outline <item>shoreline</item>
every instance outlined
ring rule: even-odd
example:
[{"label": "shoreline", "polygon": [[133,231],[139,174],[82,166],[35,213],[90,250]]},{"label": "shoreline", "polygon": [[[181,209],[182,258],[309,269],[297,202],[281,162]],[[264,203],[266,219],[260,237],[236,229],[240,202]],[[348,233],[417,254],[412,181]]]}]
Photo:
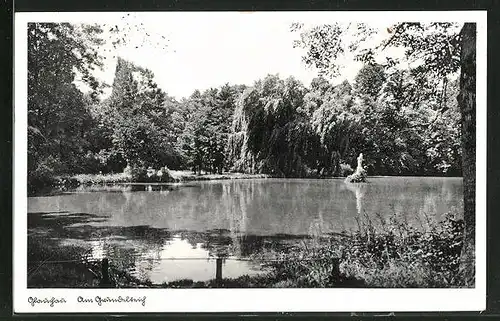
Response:
[{"label": "shoreline", "polygon": [[113,174],[79,174],[67,177],[62,177],[62,179],[70,180],[78,184],[78,186],[84,185],[86,186],[108,184],[142,184],[155,185],[179,183],[194,181],[228,180],[233,179],[244,179],[267,178],[272,178],[272,176],[265,174],[226,173],[220,174],[194,174],[189,171],[175,171],[171,171],[173,181],[167,182],[145,181],[136,180],[134,181],[131,176],[123,173]]},{"label": "shoreline", "polygon": [[54,192],[63,191],[70,189],[74,189],[83,186],[89,187],[96,186],[123,185],[168,185],[179,184],[187,182],[200,181],[234,180],[239,179],[262,179],[273,178],[272,176],[265,174],[226,173],[222,174],[202,174],[200,175],[194,174],[190,171],[179,171],[171,170],[173,181],[168,182],[142,181],[134,181],[131,176],[124,173],[94,174],[86,174],[66,175],[56,176],[52,183],[36,187],[38,188],[28,189],[28,197],[50,194]]},{"label": "shoreline", "polygon": [[[170,181],[159,182],[153,180],[149,181],[133,180],[130,174],[123,173],[89,174],[61,175],[54,177],[50,183],[46,182],[45,184],[31,187],[28,184],[28,197],[50,195],[54,193],[63,192],[81,187],[118,186],[140,186],[144,185],[157,186],[164,186],[180,184],[189,182],[204,181],[204,182],[226,180],[262,179],[317,180],[345,180],[345,177],[340,176],[322,177],[280,177],[267,174],[252,174],[236,172],[226,172],[222,174],[211,174],[205,173],[200,175],[194,174],[188,170],[170,170],[171,176]],[[459,176],[379,176],[376,175],[367,177],[367,182],[361,184],[370,184],[370,179],[393,178],[405,179],[406,178],[429,178],[440,179],[442,178],[463,179]],[[360,183],[348,183],[351,184],[358,184]]]},{"label": "shoreline", "polygon": [[[347,177],[340,176],[318,177],[281,177],[268,174],[252,174],[237,172],[228,172],[221,174],[194,174],[190,171],[182,170],[170,170],[173,180],[169,182],[164,182],[133,180],[131,176],[124,173],[92,174],[86,174],[66,175],[56,176],[54,184],[41,187],[43,190],[51,187],[56,188],[75,188],[81,186],[103,185],[114,184],[120,185],[131,184],[142,185],[140,184],[157,185],[162,185],[198,181],[236,180],[237,179],[316,179],[320,180],[337,179],[344,179]],[[431,175],[427,176],[417,175],[413,176],[383,175],[375,175],[366,177],[369,179],[388,178],[451,178],[462,179],[462,176],[439,176]]]}]

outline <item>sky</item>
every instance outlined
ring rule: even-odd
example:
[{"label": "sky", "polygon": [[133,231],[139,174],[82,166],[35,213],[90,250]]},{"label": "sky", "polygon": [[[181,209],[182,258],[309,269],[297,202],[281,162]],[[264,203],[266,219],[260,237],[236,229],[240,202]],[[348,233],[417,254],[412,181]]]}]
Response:
[{"label": "sky", "polygon": [[[308,86],[313,78],[319,75],[315,69],[306,66],[302,59],[302,49],[293,47],[293,40],[298,38],[298,34],[290,31],[291,22],[297,21],[292,17],[277,20],[275,16],[250,13],[241,13],[223,14],[215,16],[189,13],[183,15],[164,13],[163,15],[143,16],[137,15],[126,18],[129,25],[138,25],[145,29],[138,32],[135,30],[129,33],[130,44],[113,52],[112,56],[107,57],[105,67],[100,77],[108,83],[112,84],[116,63],[116,55],[154,71],[156,83],[170,95],[178,99],[188,96],[196,89],[203,90],[213,87],[218,88],[226,83],[252,85],[255,81],[264,77],[268,74],[278,74],[282,77],[294,76]],[[361,66],[351,61],[344,70],[341,78],[352,80]],[[149,41],[143,42],[145,31],[149,34]],[[156,39],[160,39],[162,45],[156,46]],[[166,49],[162,44],[167,44]]]},{"label": "sky", "polygon": [[[107,26],[118,25],[127,29],[128,45],[118,48],[106,57],[104,69],[96,75],[107,83],[112,85],[116,64],[116,57],[119,56],[152,71],[159,86],[169,95],[179,99],[191,95],[195,89],[203,91],[212,87],[217,88],[227,83],[250,85],[269,74],[278,74],[283,78],[294,76],[306,86],[319,74],[314,68],[306,66],[302,59],[303,49],[293,47],[293,42],[300,35],[289,30],[293,22],[302,22],[306,27],[337,22],[364,22],[379,31],[369,38],[368,43],[376,44],[389,35],[387,28],[399,21],[400,16],[382,16],[367,12],[342,13],[326,12],[149,12],[144,13],[102,13],[78,14],[69,19],[67,13],[57,19],[75,22],[103,23]],[[362,65],[348,56],[340,64],[344,66],[339,77],[332,82],[337,84],[347,78],[351,83]],[[379,56],[379,61],[390,55],[401,56],[403,51],[399,49],[386,50],[383,56]],[[437,19],[431,15],[427,14],[418,20]],[[349,41],[349,35],[344,40]]]}]

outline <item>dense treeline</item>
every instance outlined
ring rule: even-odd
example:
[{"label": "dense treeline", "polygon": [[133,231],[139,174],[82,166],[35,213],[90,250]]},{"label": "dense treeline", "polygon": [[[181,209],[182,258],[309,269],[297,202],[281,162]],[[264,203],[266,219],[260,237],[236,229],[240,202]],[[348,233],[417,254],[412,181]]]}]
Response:
[{"label": "dense treeline", "polygon": [[[169,96],[155,82],[153,72],[118,57],[114,80],[109,97],[101,98],[102,85],[92,75],[92,71],[103,66],[103,61],[95,48],[103,43],[102,30],[95,26],[75,26],[67,24],[29,24],[28,72],[28,177],[31,188],[48,184],[54,176],[63,174],[121,172],[126,168],[154,168],[189,169],[197,173],[233,171],[269,174],[282,177],[320,177],[347,174],[360,151],[364,154],[369,175],[461,175],[460,136],[460,116],[456,101],[458,83],[456,75],[447,76],[447,80],[410,69],[401,70],[367,62],[352,83],[345,81],[335,86],[323,77],[314,78],[309,88],[294,78],[281,79],[276,75],[269,75],[250,86],[228,84],[201,92],[197,90],[189,97],[179,101]],[[76,85],[76,78],[87,86],[87,91]]]},{"label": "dense treeline", "polygon": [[[335,86],[321,78],[314,79],[309,90],[293,78],[282,80],[275,76],[268,76],[243,93],[238,102],[233,121],[233,132],[230,137],[229,154],[237,171],[263,172],[279,176],[292,177],[346,175],[359,153],[364,152],[367,160],[366,167],[371,175],[460,175],[459,111],[453,95],[457,93],[459,83],[455,80],[448,85],[447,97],[439,96],[439,92],[430,79],[420,80],[410,72],[395,72],[389,75],[378,65],[366,65],[359,72],[352,86],[347,81]],[[438,110],[447,98],[448,106],[445,111]]]}]

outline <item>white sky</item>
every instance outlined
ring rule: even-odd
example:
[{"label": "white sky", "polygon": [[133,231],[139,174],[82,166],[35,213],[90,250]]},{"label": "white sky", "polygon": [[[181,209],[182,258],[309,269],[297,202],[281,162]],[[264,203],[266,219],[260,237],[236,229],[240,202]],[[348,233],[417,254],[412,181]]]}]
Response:
[{"label": "white sky", "polygon": [[[302,49],[293,48],[293,40],[298,38],[299,34],[290,32],[291,23],[298,21],[296,16],[290,17],[258,13],[186,13],[182,14],[170,13],[137,15],[126,18],[129,24],[143,25],[150,35],[150,39],[160,39],[163,35],[168,41],[168,48],[158,47],[147,43],[137,49],[135,43],[143,43],[143,33],[131,32],[131,46],[117,50],[116,54],[139,65],[152,70],[159,86],[172,96],[178,99],[188,96],[196,89],[203,90],[213,87],[219,87],[226,83],[251,85],[268,74],[278,74],[283,78],[293,76],[301,81],[307,86],[318,73],[312,68],[306,66],[302,61]],[[352,61],[347,61],[341,79],[353,80],[361,65]],[[111,85],[115,69],[116,60],[110,57],[101,76]]]},{"label": "white sky", "polygon": [[292,45],[293,35],[289,30],[289,25],[284,23],[276,24],[261,23],[258,19],[253,19],[248,15],[243,15],[237,19],[230,18],[226,21],[217,23],[210,21],[195,23],[189,19],[181,21],[149,21],[158,25],[157,30],[163,30],[170,41],[170,49],[160,50],[153,48],[143,48],[135,50],[125,50],[119,54],[153,71],[160,86],[170,94],[177,97],[190,95],[196,88],[202,90],[212,87],[218,87],[227,82],[234,84],[251,84],[256,80],[265,76],[269,73],[278,73],[284,77],[292,75],[308,84],[316,73],[307,69],[301,61],[301,54],[299,50],[294,50]]},{"label": "white sky", "polygon": [[[268,74],[279,74],[283,79],[291,75],[303,82],[307,87],[318,74],[315,70],[305,66],[301,59],[302,49],[293,48],[293,40],[298,39],[299,34],[290,32],[290,27],[293,22],[302,22],[307,26],[338,22],[362,22],[367,23],[382,31],[371,40],[376,43],[387,35],[386,28],[399,21],[416,21],[429,22],[442,20],[442,12],[426,12],[421,14],[409,12],[388,13],[360,12],[162,12],[126,13],[121,12],[109,13],[99,13],[56,13],[50,14],[51,21],[60,21],[98,23],[123,26],[125,21],[129,26],[140,26],[143,31],[132,31],[127,34],[131,45],[115,50],[113,55],[108,57],[103,71],[98,76],[109,84],[112,84],[116,63],[116,56],[120,56],[152,71],[160,87],[170,95],[178,99],[188,96],[196,89],[203,90],[213,87],[219,87],[226,83],[251,85]],[[361,65],[348,58],[343,63],[342,75],[335,82],[339,82],[344,79],[353,80]],[[158,40],[168,43],[168,47],[152,45]],[[151,43],[143,42],[145,32],[150,34]],[[456,21],[456,15],[449,14],[446,21]],[[37,18],[30,21],[40,20],[40,14],[32,14]],[[458,16],[458,21],[463,20],[463,16]]]}]

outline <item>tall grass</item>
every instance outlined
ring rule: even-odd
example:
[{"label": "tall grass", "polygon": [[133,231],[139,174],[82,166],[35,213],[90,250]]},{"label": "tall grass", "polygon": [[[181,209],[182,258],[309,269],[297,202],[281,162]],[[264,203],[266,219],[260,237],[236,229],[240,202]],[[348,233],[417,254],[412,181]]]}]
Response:
[{"label": "tall grass", "polygon": [[[140,183],[155,182],[179,182],[205,180],[239,179],[262,178],[266,178],[269,176],[262,174],[226,173],[222,174],[208,174],[200,175],[194,174],[190,171],[167,170],[169,175],[162,175],[162,177],[169,177],[168,181],[164,179],[159,179],[155,176],[147,177],[147,169],[142,169],[138,174],[138,170],[132,171],[126,171],[122,173],[92,174],[78,174],[71,176],[62,176],[56,177],[55,187],[71,187],[84,186],[101,185],[136,182]],[[154,172],[157,173],[156,169]]]},{"label": "tall grass", "polygon": [[277,260],[269,264],[273,278],[284,287],[381,287],[398,288],[461,287],[466,286],[459,274],[459,263],[462,244],[463,220],[449,214],[440,222],[434,222],[428,219],[423,228],[416,228],[409,225],[404,221],[394,215],[386,219],[378,216],[379,225],[367,216],[359,221],[358,229],[353,232],[344,232],[338,235],[302,244],[293,248],[285,253],[275,253]]},{"label": "tall grass", "polygon": [[71,177],[80,185],[88,186],[91,185],[105,184],[122,183],[131,182],[132,178],[129,174],[125,173],[110,173],[106,174],[78,174]]}]

